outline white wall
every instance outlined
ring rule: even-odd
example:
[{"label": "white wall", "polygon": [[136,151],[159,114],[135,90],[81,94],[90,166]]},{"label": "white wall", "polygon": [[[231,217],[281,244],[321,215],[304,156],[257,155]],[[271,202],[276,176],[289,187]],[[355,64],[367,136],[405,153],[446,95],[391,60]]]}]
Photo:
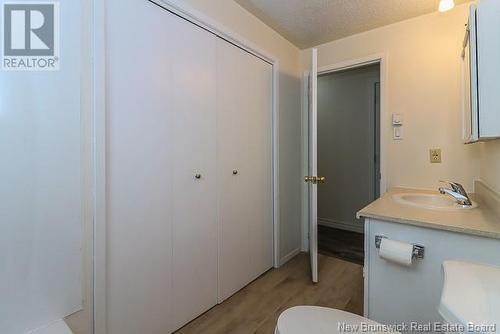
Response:
[{"label": "white wall", "polygon": [[82,308],[81,257],[81,239],[83,212],[82,199],[85,195],[83,186],[82,151],[82,121],[80,105],[80,1],[60,1],[61,23],[61,41],[60,70],[52,72],[0,72],[0,149],[2,156],[0,169],[0,333],[23,333],[54,321]]},{"label": "white wall", "polygon": [[300,60],[300,51],[292,44],[232,0],[219,0],[215,1],[197,0],[186,0],[185,2],[195,9],[225,26],[235,33],[250,41],[279,60],[279,141],[280,145],[279,166],[280,178],[279,182],[281,227],[280,242],[280,258],[284,257],[291,252],[298,250],[300,246],[301,188],[302,177],[300,168],[301,164],[300,147],[301,116],[300,79],[301,75]]},{"label": "white wall", "polygon": [[[387,187],[400,186],[437,189],[439,179],[450,179],[461,183],[471,191],[473,179],[479,176],[479,150],[477,145],[462,145],[461,92],[461,65],[460,52],[465,31],[464,26],[467,20],[467,5],[461,5],[446,13],[434,13],[383,27],[318,46],[319,67],[364,57],[375,54],[384,54],[387,58],[387,90],[381,94],[387,108],[381,112],[387,116],[382,121],[382,129],[389,139],[383,143],[385,151]],[[392,141],[391,113],[404,113],[403,137],[403,141]],[[429,159],[429,148],[441,147],[443,163],[439,164],[430,164]],[[309,50],[303,50],[303,69],[308,68]]]}]

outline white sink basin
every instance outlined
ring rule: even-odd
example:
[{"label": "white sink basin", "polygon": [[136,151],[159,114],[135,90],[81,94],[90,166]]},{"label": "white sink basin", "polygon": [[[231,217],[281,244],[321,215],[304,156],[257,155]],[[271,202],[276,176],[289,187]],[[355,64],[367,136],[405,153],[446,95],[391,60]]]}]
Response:
[{"label": "white sink basin", "polygon": [[436,194],[416,193],[401,193],[399,194],[394,194],[393,199],[397,202],[403,204],[422,208],[426,209],[437,210],[449,210],[453,211],[458,210],[465,210],[472,209],[478,207],[478,203],[472,202],[472,206],[464,206],[457,203],[455,199],[447,195]]}]

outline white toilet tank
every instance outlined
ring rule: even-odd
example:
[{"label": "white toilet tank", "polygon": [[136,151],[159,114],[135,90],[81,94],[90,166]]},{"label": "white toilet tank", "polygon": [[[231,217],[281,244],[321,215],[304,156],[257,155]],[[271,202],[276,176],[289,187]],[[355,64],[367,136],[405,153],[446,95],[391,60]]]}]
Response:
[{"label": "white toilet tank", "polygon": [[388,333],[382,329],[386,326],[352,313],[330,308],[315,306],[297,306],[285,310],[279,317],[275,331],[275,334],[313,334],[368,333],[372,334],[377,333]]},{"label": "white toilet tank", "polygon": [[443,267],[444,279],[442,293],[439,308],[439,312],[449,329],[444,328],[445,331],[456,333],[467,332],[492,334],[493,333],[500,333],[500,267],[484,264],[452,260],[443,262]]}]

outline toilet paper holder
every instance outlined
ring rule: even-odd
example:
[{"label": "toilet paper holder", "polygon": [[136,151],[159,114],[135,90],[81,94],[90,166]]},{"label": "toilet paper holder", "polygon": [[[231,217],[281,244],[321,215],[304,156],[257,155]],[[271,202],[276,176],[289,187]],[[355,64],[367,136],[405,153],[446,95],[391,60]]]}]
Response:
[{"label": "toilet paper holder", "polygon": [[[412,258],[417,259],[424,259],[425,247],[421,245],[413,244]],[[377,249],[379,249],[382,241],[382,239],[387,238],[386,236],[378,235],[376,235],[375,238],[375,245]]]}]

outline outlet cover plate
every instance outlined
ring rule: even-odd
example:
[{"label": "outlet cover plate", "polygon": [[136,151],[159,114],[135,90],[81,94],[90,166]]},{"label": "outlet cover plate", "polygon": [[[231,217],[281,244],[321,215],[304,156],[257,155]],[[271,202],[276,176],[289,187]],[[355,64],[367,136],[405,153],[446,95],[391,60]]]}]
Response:
[{"label": "outlet cover plate", "polygon": [[433,149],[430,149],[430,162],[433,163],[441,163],[442,161],[441,153],[441,149],[437,148]]}]

